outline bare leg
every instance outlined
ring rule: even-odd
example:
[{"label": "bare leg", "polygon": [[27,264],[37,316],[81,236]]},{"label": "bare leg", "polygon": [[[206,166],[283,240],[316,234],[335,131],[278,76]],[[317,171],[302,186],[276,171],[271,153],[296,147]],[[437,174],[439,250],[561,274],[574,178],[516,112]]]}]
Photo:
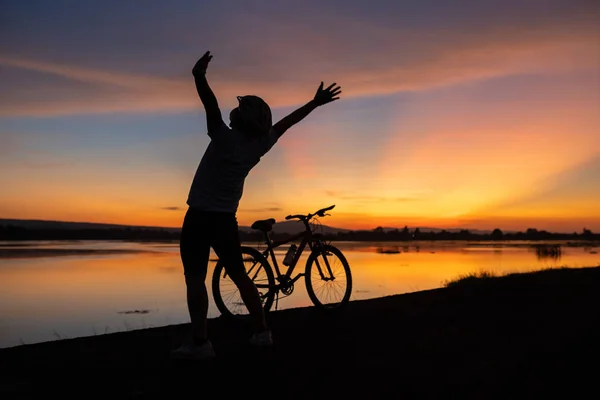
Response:
[{"label": "bare leg", "polygon": [[235,284],[240,292],[242,299],[254,321],[256,331],[261,332],[267,330],[264,310],[260,298],[258,290],[251,279],[246,272],[241,251],[241,247],[237,222],[235,215],[227,214],[222,216],[220,221],[215,228],[216,232],[214,240],[211,244],[217,255],[224,265],[228,275]]},{"label": "bare leg", "polygon": [[195,342],[200,343],[207,339],[207,322],[208,300],[207,290],[205,284],[209,260],[210,250],[210,244],[209,239],[204,236],[208,230],[206,227],[206,216],[202,214],[190,209],[186,215],[182,229],[180,243],[180,254],[184,269],[186,288],[187,302],[192,328],[192,335]]},{"label": "bare leg", "polygon": [[243,267],[240,269],[236,269],[234,273],[229,273],[229,276],[239,289],[241,297],[249,312],[253,318],[256,332],[261,332],[268,329],[266,322],[264,310],[260,298],[258,290],[248,275],[244,271]]},{"label": "bare leg", "polygon": [[205,276],[200,274],[187,277],[186,275],[187,297],[187,303],[191,321],[193,338],[196,343],[200,343],[207,339],[207,323],[208,301],[208,296],[205,281]]}]

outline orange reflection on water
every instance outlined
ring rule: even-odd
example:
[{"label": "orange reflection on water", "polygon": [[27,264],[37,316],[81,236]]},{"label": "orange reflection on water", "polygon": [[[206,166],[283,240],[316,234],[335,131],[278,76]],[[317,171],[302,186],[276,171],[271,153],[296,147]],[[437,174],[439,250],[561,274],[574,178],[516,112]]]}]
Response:
[{"label": "orange reflection on water", "polygon": [[389,250],[384,246],[365,246],[347,252],[354,279],[354,299],[360,299],[437,288],[443,286],[445,282],[471,273],[485,271],[500,275],[507,273],[532,271],[544,268],[565,266],[574,267],[582,267],[600,265],[600,258],[591,248],[571,247],[563,249],[560,258],[540,258],[534,249],[525,246],[515,247],[508,245],[472,245],[460,243],[430,243],[406,246],[391,246],[391,250],[400,252],[396,254],[377,253],[379,249]]},{"label": "orange reflection on water", "polygon": [[[177,245],[164,246],[132,244],[131,248],[150,250],[131,254],[87,255],[0,259],[0,347],[50,340],[60,337],[86,336],[101,333],[188,322],[183,273]],[[560,266],[579,267],[600,265],[600,258],[597,247],[563,247],[558,257],[542,257],[529,244],[515,245],[451,243],[383,244],[338,242],[334,244],[342,250],[349,262],[353,277],[352,300],[363,299],[441,287],[446,280],[477,271],[488,271],[498,274]],[[302,278],[297,281],[292,295],[279,300],[279,309],[311,305]],[[292,276],[303,272],[308,253],[304,252]],[[217,317],[219,313],[213,302],[209,283],[208,287],[210,299],[209,317]],[[112,246],[122,249],[129,245],[121,243],[110,244],[100,243],[102,249]],[[212,275],[215,263],[210,261],[207,282]],[[286,248],[276,253],[280,264]],[[380,248],[393,251],[389,253],[379,252]],[[85,245],[69,244],[70,248]]]},{"label": "orange reflection on water", "polygon": [[2,301],[0,312],[2,316],[29,315],[41,315],[51,314],[58,308],[65,310],[86,310],[99,308],[117,310],[132,308],[148,308],[148,299],[173,300],[171,293],[183,290],[181,271],[175,263],[180,260],[172,254],[171,253],[140,253],[123,256],[96,256],[58,257],[20,260],[7,268],[3,266],[1,270],[0,290]]}]

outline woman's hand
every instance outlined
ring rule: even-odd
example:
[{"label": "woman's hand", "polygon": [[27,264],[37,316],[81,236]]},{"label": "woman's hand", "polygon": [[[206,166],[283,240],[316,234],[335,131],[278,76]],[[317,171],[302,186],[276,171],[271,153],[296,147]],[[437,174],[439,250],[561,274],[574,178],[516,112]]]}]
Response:
[{"label": "woman's hand", "polygon": [[212,56],[208,50],[195,64],[192,70],[194,77],[197,92],[203,104],[206,113],[208,133],[210,137],[218,131],[223,124],[222,118],[217,99],[209,85],[205,76],[208,65],[212,57]]},{"label": "woman's hand", "polygon": [[336,83],[334,83],[327,87],[328,88],[323,89],[324,85],[322,81],[314,97],[313,101],[318,107],[336,100],[339,99],[339,95],[341,92],[341,87],[339,86],[335,87]]},{"label": "woman's hand", "polygon": [[341,93],[341,87],[334,83],[324,89],[323,86],[324,86],[322,81],[313,99],[304,105],[282,119],[272,127],[278,138],[282,135],[290,128],[302,120],[318,107],[339,99],[338,95]]},{"label": "woman's hand", "polygon": [[208,50],[196,63],[193,68],[192,72],[194,76],[197,76],[206,74],[206,71],[209,63],[212,58],[212,56]]}]

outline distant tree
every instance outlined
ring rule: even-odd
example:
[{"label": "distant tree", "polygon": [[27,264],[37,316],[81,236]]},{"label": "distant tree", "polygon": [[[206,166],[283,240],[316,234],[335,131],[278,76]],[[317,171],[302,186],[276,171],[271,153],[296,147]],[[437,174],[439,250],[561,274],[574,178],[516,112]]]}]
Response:
[{"label": "distant tree", "polygon": [[402,231],[401,234],[401,236],[402,240],[410,240],[412,237],[409,230],[408,226],[405,226]]},{"label": "distant tree", "polygon": [[498,239],[502,239],[504,234],[503,233],[499,228],[495,228],[497,229],[494,229],[491,235],[493,239],[498,240]]},{"label": "distant tree", "polygon": [[529,236],[537,236],[538,232],[538,230],[534,228],[528,228],[526,231],[526,235]]}]

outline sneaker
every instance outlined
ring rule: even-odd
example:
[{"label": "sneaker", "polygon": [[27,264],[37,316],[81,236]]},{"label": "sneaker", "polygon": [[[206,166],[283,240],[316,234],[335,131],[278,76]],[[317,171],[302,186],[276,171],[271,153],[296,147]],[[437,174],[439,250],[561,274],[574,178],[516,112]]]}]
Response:
[{"label": "sneaker", "polygon": [[273,345],[272,335],[270,330],[266,330],[264,331],[259,333],[255,333],[250,339],[250,344],[260,347],[268,347]]},{"label": "sneaker", "polygon": [[171,357],[178,359],[191,359],[195,360],[210,359],[215,357],[214,349],[213,348],[211,342],[207,340],[206,342],[201,345],[197,345],[193,343],[185,343],[175,350],[171,351]]}]

